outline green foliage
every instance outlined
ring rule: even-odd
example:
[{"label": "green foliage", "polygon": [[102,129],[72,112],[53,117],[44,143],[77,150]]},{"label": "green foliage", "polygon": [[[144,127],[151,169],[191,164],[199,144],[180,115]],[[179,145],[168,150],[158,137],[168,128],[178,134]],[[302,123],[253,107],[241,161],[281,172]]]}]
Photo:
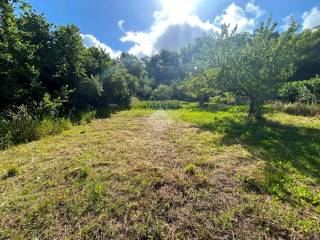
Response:
[{"label": "green foliage", "polygon": [[[148,91],[145,68],[137,58],[133,57],[133,64],[129,64],[130,56],[122,59],[122,63],[114,61],[103,49],[93,48],[86,49],[83,44],[79,28],[74,25],[60,26],[56,27],[49,23],[43,15],[39,15],[29,6],[11,1],[1,2],[1,8],[0,45],[1,54],[0,59],[1,68],[0,75],[2,82],[0,89],[0,110],[9,108],[8,104],[15,106],[28,105],[32,102],[46,105],[50,101],[48,108],[54,112],[47,113],[43,115],[68,115],[104,107],[110,104],[128,105],[131,95],[135,94],[148,95]],[[123,66],[129,68],[127,72]],[[139,68],[137,73],[134,67]]]},{"label": "green foliage", "polygon": [[216,88],[216,83],[218,75],[218,70],[216,69],[208,69],[202,73],[191,77],[186,81],[186,85],[189,91],[192,95],[193,99],[200,102],[200,105],[202,105],[206,102],[208,102],[210,98],[217,95],[218,93],[217,86]]},{"label": "green foliage", "polygon": [[24,105],[22,105],[14,109],[7,111],[6,116],[0,119],[0,148],[6,148],[14,144],[32,141],[48,135],[54,135],[59,133],[70,128],[72,123],[67,119],[49,116],[42,119],[34,113],[37,111],[32,111],[32,109]]},{"label": "green foliage", "polygon": [[[33,48],[30,48],[23,38],[24,33],[19,29],[16,16],[15,16],[14,12],[17,5],[10,1],[1,1],[0,6],[0,67],[1,65],[0,76],[1,81],[0,88],[0,109],[5,107],[9,104],[16,103],[21,103],[29,95],[28,93],[32,90],[35,83],[33,79],[37,77],[38,73],[32,65],[28,64],[30,60],[34,57]],[[22,10],[22,6],[18,5],[18,9]]]},{"label": "green foliage", "polygon": [[162,49],[159,53],[154,55],[149,59],[145,58],[144,60],[146,63],[148,73],[150,78],[154,79],[154,83],[155,87],[161,84],[165,84],[169,85],[173,80],[177,80],[181,78],[181,70],[179,54],[177,52],[173,51],[166,50]]},{"label": "green foliage", "polygon": [[132,79],[125,69],[119,66],[116,65],[111,68],[110,68],[108,72],[104,73],[101,77],[102,83],[103,93],[100,100],[100,105],[104,106],[111,103],[112,104],[116,104],[121,105],[128,106],[130,102],[131,95],[129,87],[130,81],[134,81]]},{"label": "green foliage", "polygon": [[135,100],[134,102],[133,100],[132,107],[134,108],[153,109],[164,109],[162,110],[169,109],[178,109],[182,107],[182,103],[178,101],[174,100],[162,101],[141,101]]},{"label": "green foliage", "polygon": [[228,27],[223,26],[221,33],[217,33],[212,38],[204,39],[210,41],[204,48],[204,54],[199,59],[200,63],[207,60],[206,66],[219,69],[219,75],[217,78],[217,85],[220,90],[231,92],[237,96],[249,98],[250,104],[249,115],[253,115],[258,118],[261,116],[261,107],[265,101],[273,98],[276,94],[279,85],[292,75],[294,71],[293,67],[295,56],[295,45],[296,39],[295,34],[297,27],[295,23],[292,23],[291,27],[286,31],[280,34],[276,32],[276,26],[271,19],[269,21],[260,25],[252,34],[248,33],[236,33],[235,30],[229,31]]},{"label": "green foliage", "polygon": [[289,82],[285,84],[279,89],[278,94],[281,100],[285,101],[294,102],[298,101],[299,102],[312,104],[310,103],[320,103],[320,76],[316,76],[315,78],[311,78],[310,80],[299,81]]},{"label": "green foliage", "polygon": [[236,103],[236,99],[232,93],[226,92],[224,93],[223,93],[219,95],[215,96],[210,99],[210,102],[221,105],[228,105],[226,106],[234,105]]},{"label": "green foliage", "polygon": [[69,119],[59,118],[44,118],[44,119],[40,121],[37,125],[35,132],[35,137],[36,139],[40,139],[42,137],[49,135],[55,135],[60,133],[71,128],[72,124],[70,120]]},{"label": "green foliage", "polygon": [[314,77],[319,74],[320,64],[320,54],[319,56],[320,48],[320,27],[313,29],[307,29],[301,32],[298,36],[297,45],[296,43],[297,49],[297,53],[298,57],[295,64],[296,66],[296,71],[291,80],[295,80],[308,79]]},{"label": "green foliage", "polygon": [[294,103],[284,103],[279,101],[274,103],[271,106],[273,109],[284,112],[290,114],[295,115],[312,116],[316,116],[320,115],[320,104],[310,103],[312,104],[298,102]]},{"label": "green foliage", "polygon": [[79,113],[77,117],[76,116],[76,121],[80,123],[80,124],[89,123],[96,118],[97,113],[94,109],[93,111],[83,112],[85,113]]},{"label": "green foliage", "polygon": [[161,101],[166,100],[170,100],[173,96],[173,91],[172,87],[167,85],[162,85],[162,84],[153,90],[153,91],[150,98],[153,100],[157,100]]}]

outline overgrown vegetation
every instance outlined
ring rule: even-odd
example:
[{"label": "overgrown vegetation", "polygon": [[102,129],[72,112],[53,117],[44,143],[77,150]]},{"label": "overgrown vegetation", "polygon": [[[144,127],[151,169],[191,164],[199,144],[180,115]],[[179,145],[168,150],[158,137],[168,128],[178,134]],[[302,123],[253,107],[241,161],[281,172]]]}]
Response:
[{"label": "overgrown vegetation", "polygon": [[320,105],[316,103],[310,103],[312,104],[307,103],[303,103],[299,102],[292,103],[274,102],[271,106],[273,109],[284,112],[289,114],[307,116],[319,116],[320,114]]},{"label": "overgrown vegetation", "polygon": [[162,110],[169,109],[178,109],[182,107],[182,102],[176,101],[176,100],[158,101],[144,101],[134,100],[132,104],[132,107],[135,108],[140,109],[138,108],[147,109],[164,109]]}]

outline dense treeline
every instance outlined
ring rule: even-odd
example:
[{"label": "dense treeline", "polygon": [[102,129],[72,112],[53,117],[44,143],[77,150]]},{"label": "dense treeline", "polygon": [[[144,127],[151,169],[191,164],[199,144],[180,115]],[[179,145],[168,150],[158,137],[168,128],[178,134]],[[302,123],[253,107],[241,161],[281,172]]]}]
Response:
[{"label": "dense treeline", "polygon": [[[121,59],[122,64],[112,58],[102,49],[92,48],[86,49],[82,42],[79,29],[73,25],[56,27],[48,23],[43,15],[38,15],[28,6],[24,4],[13,4],[1,2],[1,73],[0,100],[2,109],[12,105],[29,104],[33,102],[39,103],[47,93],[53,101],[62,101],[61,113],[79,112],[101,107],[111,104],[128,105],[131,95],[141,88],[139,84],[144,84],[144,72],[130,72],[130,65],[126,71],[125,66],[130,64],[129,56],[123,55]],[[18,17],[14,15],[17,5],[23,13]]]},{"label": "dense treeline", "polygon": [[[9,142],[19,138],[17,142],[35,139],[49,132],[57,132],[59,127],[67,125],[63,120],[68,119],[90,118],[96,114],[104,115],[115,107],[128,107],[132,97],[147,100],[173,100],[196,101],[203,105],[209,101],[250,104],[249,115],[260,118],[262,114],[262,105],[268,101],[279,99],[289,102],[298,101],[306,103],[318,103],[320,94],[317,78],[313,78],[320,72],[320,28],[301,31],[294,21],[286,31],[280,33],[271,19],[261,25],[253,33],[240,33],[226,26],[222,26],[221,32],[204,35],[191,44],[183,48],[179,52],[163,50],[151,56],[140,59],[128,53],[123,53],[116,59],[112,59],[104,49],[94,48],[85,48],[81,38],[80,29],[74,25],[55,26],[47,21],[44,16],[37,13],[22,0],[7,0],[0,2],[1,17],[0,22],[0,113],[0,135],[7,137],[2,141]],[[33,132],[32,137],[21,137],[26,130]]]},{"label": "dense treeline", "polygon": [[140,61],[136,58],[127,54],[122,54],[119,59],[111,59],[104,49],[94,48],[85,48],[81,37],[79,28],[73,25],[61,26],[55,26],[47,22],[44,16],[38,14],[28,5],[22,1],[8,1],[0,1],[1,18],[0,25],[0,110],[1,114],[0,121],[0,146],[23,141],[36,139],[44,135],[58,132],[68,126],[67,119],[72,119],[76,121],[98,114],[107,114],[110,109],[116,106],[121,107],[129,106],[131,96],[135,95],[144,98],[148,98],[150,94],[143,95],[148,92],[147,74]]}]

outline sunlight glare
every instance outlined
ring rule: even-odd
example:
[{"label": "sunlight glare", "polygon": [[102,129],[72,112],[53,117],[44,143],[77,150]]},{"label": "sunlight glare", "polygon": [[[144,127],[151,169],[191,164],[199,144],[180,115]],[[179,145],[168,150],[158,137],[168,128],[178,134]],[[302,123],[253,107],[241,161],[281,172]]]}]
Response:
[{"label": "sunlight glare", "polygon": [[181,20],[187,17],[191,14],[192,14],[199,1],[200,0],[161,0],[162,9],[165,13],[166,14],[172,18],[179,20]]}]

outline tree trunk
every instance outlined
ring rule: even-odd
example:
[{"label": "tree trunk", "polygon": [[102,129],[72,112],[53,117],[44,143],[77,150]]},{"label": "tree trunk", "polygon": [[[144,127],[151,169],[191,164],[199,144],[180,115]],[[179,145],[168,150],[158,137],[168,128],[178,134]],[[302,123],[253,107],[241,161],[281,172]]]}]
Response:
[{"label": "tree trunk", "polygon": [[261,107],[259,103],[255,97],[250,97],[249,100],[250,101],[248,117],[250,118],[253,117],[257,120],[262,120],[263,118],[262,116]]},{"label": "tree trunk", "polygon": [[250,97],[249,100],[250,101],[249,110],[248,116],[249,118],[255,115],[255,99],[252,97]]}]

